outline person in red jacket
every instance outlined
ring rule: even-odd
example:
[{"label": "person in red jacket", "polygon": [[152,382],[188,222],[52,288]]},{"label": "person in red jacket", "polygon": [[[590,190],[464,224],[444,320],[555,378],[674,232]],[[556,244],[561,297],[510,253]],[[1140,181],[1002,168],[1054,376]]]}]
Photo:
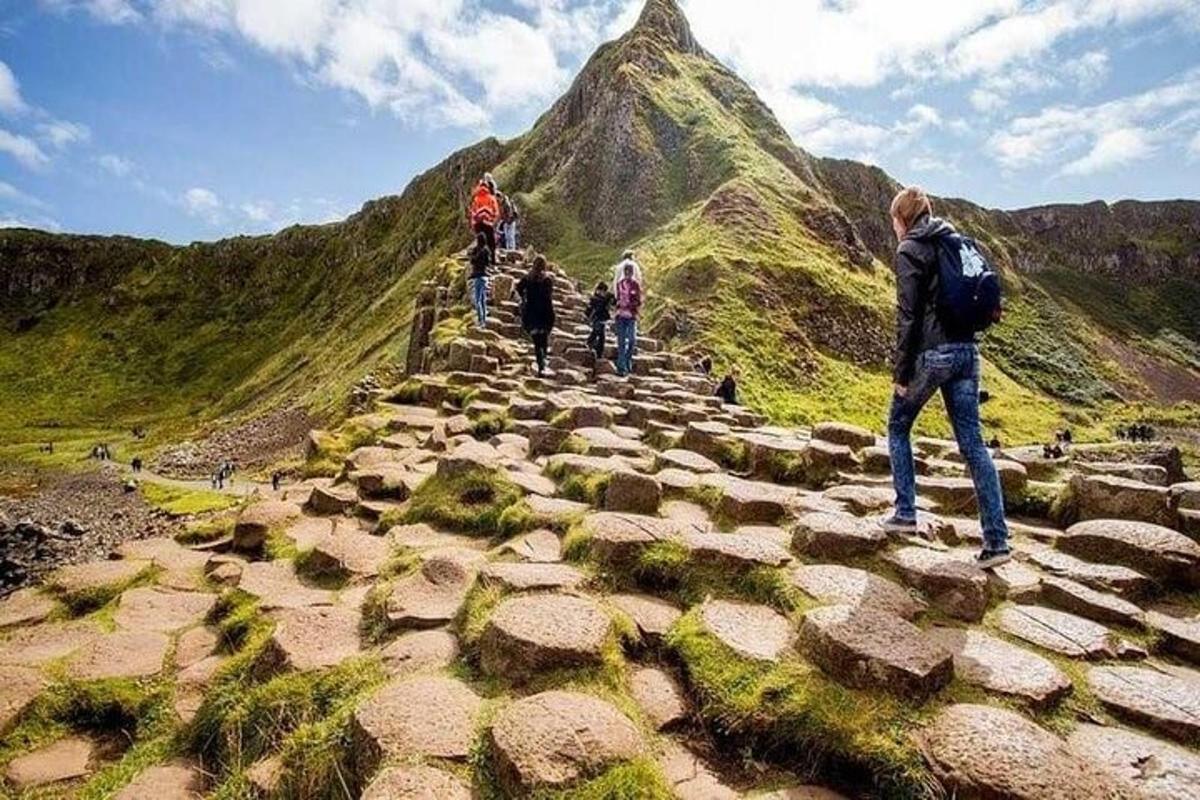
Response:
[{"label": "person in red jacket", "polygon": [[496,242],[495,230],[500,217],[500,208],[492,185],[486,176],[475,188],[468,211],[468,221],[473,232],[484,236],[489,250],[492,255],[492,263],[495,264]]}]

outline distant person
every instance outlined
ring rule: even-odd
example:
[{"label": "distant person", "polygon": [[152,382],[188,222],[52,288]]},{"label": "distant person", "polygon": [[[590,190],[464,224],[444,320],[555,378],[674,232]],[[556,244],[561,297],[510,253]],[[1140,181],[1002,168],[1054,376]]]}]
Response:
[{"label": "distant person", "polygon": [[536,364],[539,377],[545,375],[549,338],[555,323],[555,312],[553,304],[553,279],[547,270],[547,263],[545,257],[539,254],[534,258],[530,271],[518,281],[515,290],[522,299],[522,321],[523,327],[533,341]]},{"label": "distant person", "polygon": [[279,491],[282,477],[282,473],[278,471],[274,471],[271,476],[271,483],[273,491]]},{"label": "distant person", "polygon": [[616,285],[616,312],[615,329],[617,341],[617,360],[616,367],[618,375],[623,376],[627,375],[632,371],[637,337],[637,323],[642,303],[642,289],[640,281],[636,277],[637,269],[636,262],[629,258],[622,264],[623,275]]},{"label": "distant person", "polygon": [[519,233],[521,216],[519,208],[514,200],[510,196],[510,215],[507,227],[507,249],[515,251],[519,249],[520,240]]},{"label": "distant person", "polygon": [[487,244],[486,236],[480,232],[476,236],[476,243],[470,254],[472,295],[479,327],[485,327],[488,319],[488,299],[487,295],[489,266],[493,263],[493,255]]},{"label": "distant person", "polygon": [[132,471],[136,474],[141,472],[143,462],[140,457],[134,457],[131,462]]},{"label": "distant person", "polygon": [[597,284],[587,306],[586,319],[591,328],[587,344],[588,348],[593,352],[597,360],[603,358],[606,345],[606,333],[607,325],[611,318],[611,313],[616,301],[614,296],[609,292],[607,284],[602,281]]},{"label": "distant person", "polygon": [[516,205],[511,196],[501,192],[496,192],[500,215],[498,234],[499,244],[501,248],[512,251],[517,249],[517,220],[519,216]]},{"label": "distant person", "polygon": [[486,174],[484,179],[476,186],[468,212],[468,220],[473,232],[484,236],[490,255],[494,262],[496,250],[496,226],[499,222],[500,212],[499,206],[493,188],[494,184]]},{"label": "distant person", "polygon": [[738,369],[735,367],[729,370],[715,391],[715,396],[720,397],[724,403],[731,405],[738,405],[737,392],[737,385]]},{"label": "distant person", "polygon": [[994,437],[988,442],[988,447],[994,450],[1000,450],[1002,447],[1000,439],[998,437]]},{"label": "distant person", "polygon": [[[889,532],[915,533],[918,527],[915,503],[915,469],[910,433],[919,413],[934,393],[940,390],[961,453],[972,478],[979,507],[984,543],[975,564],[987,570],[1012,560],[998,472],[983,441],[980,418],[980,357],[975,334],[999,315],[999,285],[984,284],[996,278],[970,240],[960,236],[950,224],[933,216],[930,199],[920,188],[911,187],[898,192],[891,205],[891,222],[899,244],[895,263],[897,304],[897,341],[893,372],[894,388],[888,425],[889,447],[896,498],[894,513],[882,523]],[[970,282],[971,292],[956,291]],[[969,306],[955,305],[965,299]]]},{"label": "distant person", "polygon": [[711,356],[704,356],[696,362],[695,367],[696,372],[706,376],[710,376],[713,368],[713,362]]},{"label": "distant person", "polygon": [[1070,429],[1068,428],[1063,430],[1062,439],[1063,443],[1069,446],[1073,443],[1073,435]]},{"label": "distant person", "polygon": [[622,256],[622,260],[615,266],[612,284],[615,288],[626,275],[626,268],[632,265],[633,275],[639,285],[643,285],[643,279],[642,268],[635,258],[635,254],[633,250],[626,250]]}]

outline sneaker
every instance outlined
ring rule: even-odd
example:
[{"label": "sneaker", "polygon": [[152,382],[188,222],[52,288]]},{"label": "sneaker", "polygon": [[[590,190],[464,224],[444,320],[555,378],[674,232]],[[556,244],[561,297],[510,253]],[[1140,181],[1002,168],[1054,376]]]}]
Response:
[{"label": "sneaker", "polygon": [[983,570],[988,570],[1009,562],[1012,558],[1011,551],[1007,549],[1000,551],[995,551],[984,549],[976,557],[975,562],[978,567]]},{"label": "sneaker", "polygon": [[915,519],[909,520],[894,515],[880,520],[880,525],[885,532],[891,534],[912,535],[918,533],[918,524]]}]

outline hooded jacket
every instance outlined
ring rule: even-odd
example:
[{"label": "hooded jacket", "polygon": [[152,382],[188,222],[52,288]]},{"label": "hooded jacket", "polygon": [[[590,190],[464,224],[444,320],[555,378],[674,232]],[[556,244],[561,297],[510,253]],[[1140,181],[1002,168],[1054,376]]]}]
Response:
[{"label": "hooded jacket", "polygon": [[468,212],[468,218],[472,224],[480,224],[495,225],[500,215],[500,209],[496,197],[487,185],[482,182],[475,189],[471,205]]},{"label": "hooded jacket", "polygon": [[906,387],[912,379],[917,356],[926,350],[951,342],[974,342],[975,333],[948,330],[937,314],[938,288],[938,263],[936,247],[936,237],[956,232],[949,222],[924,214],[914,224],[899,245],[895,262],[897,301],[896,344],[893,362],[893,378],[895,383]]}]

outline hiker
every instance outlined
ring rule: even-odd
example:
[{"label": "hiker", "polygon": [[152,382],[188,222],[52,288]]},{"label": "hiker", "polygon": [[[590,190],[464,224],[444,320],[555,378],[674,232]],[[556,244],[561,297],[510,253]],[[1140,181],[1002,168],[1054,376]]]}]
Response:
[{"label": "hiker", "polygon": [[1073,436],[1071,430],[1068,428],[1063,430],[1062,435],[1062,439],[1063,443],[1069,447],[1073,442]]},{"label": "hiker", "polygon": [[918,528],[915,501],[915,467],[910,438],[914,421],[933,394],[940,390],[962,456],[974,483],[984,542],[975,564],[986,570],[1011,560],[1001,486],[995,465],[983,442],[979,412],[980,357],[975,334],[999,317],[999,284],[983,258],[970,240],[960,236],[950,224],[933,216],[930,200],[919,187],[910,187],[898,193],[891,204],[892,227],[899,243],[895,263],[897,302],[897,340],[893,371],[894,389],[888,423],[889,448],[896,499],[895,512],[881,523],[888,532],[916,534]]},{"label": "hiker", "polygon": [[591,332],[587,341],[587,346],[594,353],[597,360],[603,357],[606,345],[606,327],[611,317],[611,311],[616,302],[614,297],[608,290],[607,284],[601,280],[597,285],[589,301],[586,313],[586,318],[591,328]]},{"label": "hiker", "polygon": [[506,249],[511,250],[515,250],[519,249],[519,235],[520,211],[515,201],[510,196],[509,201],[510,209],[506,232],[507,243]]},{"label": "hiker", "polygon": [[629,257],[622,264],[623,275],[616,285],[616,313],[615,330],[617,341],[617,360],[616,367],[618,375],[625,376],[632,372],[637,336],[637,321],[642,302],[642,293],[640,281],[636,277],[638,270],[636,262]]},{"label": "hiker", "polygon": [[515,203],[510,196],[502,192],[496,192],[500,216],[499,220],[498,235],[500,246],[507,250],[517,250],[516,238],[517,220],[519,216]]},{"label": "hiker", "polygon": [[734,366],[725,376],[719,385],[715,392],[715,396],[720,397],[725,404],[734,405],[738,405],[737,396],[737,384],[738,370]]},{"label": "hiker", "polygon": [[494,183],[489,175],[485,175],[475,189],[468,212],[468,221],[473,232],[484,235],[493,265],[495,263],[496,243],[495,227],[499,221],[500,211],[494,191]]},{"label": "hiker", "polygon": [[993,450],[998,450],[1002,449],[1002,445],[1000,439],[994,436],[988,443],[988,447]]},{"label": "hiker", "polygon": [[713,368],[713,362],[711,356],[704,356],[694,365],[695,371],[706,376],[710,376]]},{"label": "hiker", "polygon": [[545,257],[540,254],[534,258],[530,271],[518,281],[515,290],[522,299],[522,326],[532,339],[539,378],[545,374],[549,337],[555,323],[555,313],[553,305],[553,278],[547,271],[547,263]]},{"label": "hiker", "polygon": [[485,234],[479,232],[476,236],[476,243],[470,254],[472,294],[479,327],[486,327],[488,315],[487,301],[488,277],[488,269],[493,260],[493,255],[488,246]]},{"label": "hiker", "polygon": [[271,480],[272,490],[277,492],[279,490],[282,477],[281,472],[277,471],[274,471],[271,476]]},{"label": "hiker", "polygon": [[633,276],[640,286],[643,284],[642,270],[639,263],[635,260],[635,252],[631,250],[627,250],[623,253],[621,262],[618,263],[614,269],[613,283],[614,289],[626,275],[626,270],[627,266],[632,265],[633,269]]},{"label": "hiker", "polygon": [[135,473],[140,473],[142,466],[142,459],[139,457],[134,457],[131,462],[132,471]]}]

